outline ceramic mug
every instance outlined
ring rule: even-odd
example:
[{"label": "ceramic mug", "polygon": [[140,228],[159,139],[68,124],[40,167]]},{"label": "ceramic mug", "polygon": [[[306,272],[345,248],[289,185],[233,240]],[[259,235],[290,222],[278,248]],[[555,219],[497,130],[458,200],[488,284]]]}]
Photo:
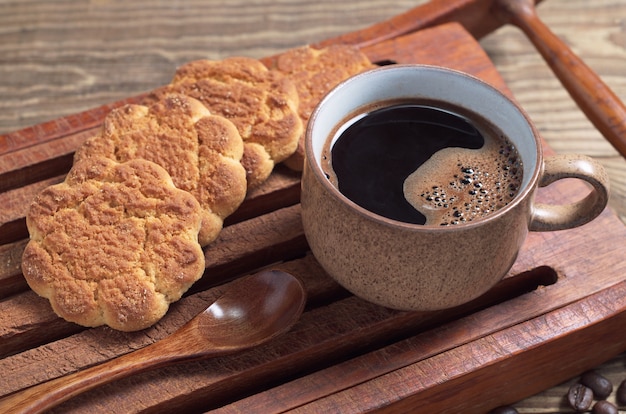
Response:
[{"label": "ceramic mug", "polygon": [[[448,308],[465,303],[483,294],[505,276],[512,266],[529,231],[548,231],[569,229],[585,224],[599,215],[606,206],[608,198],[608,178],[601,165],[589,158],[579,155],[556,155],[544,159],[539,134],[527,115],[515,102],[490,85],[468,74],[445,68],[422,65],[390,65],[359,74],[341,83],[322,100],[312,114],[307,129],[301,201],[304,232],[313,254],[329,275],[354,294],[369,301],[395,309],[428,311]],[[374,104],[399,100],[434,100],[451,104],[489,120],[516,146],[523,163],[523,180],[515,198],[504,207],[480,219],[452,226],[420,225],[393,220],[371,212],[348,199],[329,180],[321,164],[325,144],[350,117]],[[591,191],[579,201],[563,205],[544,205],[533,202],[536,190],[562,178],[578,178],[591,184]]]}]

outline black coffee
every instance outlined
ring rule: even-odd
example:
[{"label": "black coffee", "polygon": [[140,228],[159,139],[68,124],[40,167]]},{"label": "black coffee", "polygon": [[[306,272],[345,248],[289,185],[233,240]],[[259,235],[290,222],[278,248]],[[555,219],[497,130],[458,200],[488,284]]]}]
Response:
[{"label": "black coffee", "polygon": [[402,103],[376,109],[357,120],[344,130],[326,155],[329,164],[324,167],[330,179],[344,195],[359,205],[379,215],[400,221],[417,224],[457,224],[481,217],[505,205],[513,199],[520,185],[522,173],[521,162],[513,146],[494,129],[483,124],[477,125],[455,111],[443,110],[430,104]]}]

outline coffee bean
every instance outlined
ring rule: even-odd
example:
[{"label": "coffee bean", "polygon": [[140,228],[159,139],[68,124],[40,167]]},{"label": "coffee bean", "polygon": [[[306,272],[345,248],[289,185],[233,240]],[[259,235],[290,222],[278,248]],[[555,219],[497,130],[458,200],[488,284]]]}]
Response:
[{"label": "coffee bean", "polygon": [[514,407],[508,406],[502,406],[490,411],[490,413],[488,414],[519,414],[519,413]]},{"label": "coffee bean", "polygon": [[594,405],[592,410],[592,414],[618,414],[619,412],[617,407],[613,404],[605,400],[600,400],[602,401],[599,401]]},{"label": "coffee bean", "polygon": [[621,406],[626,405],[626,380],[623,380],[617,389],[616,394],[616,399],[617,403]]},{"label": "coffee bean", "polygon": [[593,391],[589,388],[582,384],[576,383],[571,386],[568,392],[567,398],[570,405],[575,411],[581,412],[589,409],[593,401]]},{"label": "coffee bean", "polygon": [[602,400],[606,399],[610,395],[613,390],[613,385],[610,380],[603,376],[597,372],[592,370],[586,372],[581,376],[580,383],[586,386],[592,390],[595,399]]}]

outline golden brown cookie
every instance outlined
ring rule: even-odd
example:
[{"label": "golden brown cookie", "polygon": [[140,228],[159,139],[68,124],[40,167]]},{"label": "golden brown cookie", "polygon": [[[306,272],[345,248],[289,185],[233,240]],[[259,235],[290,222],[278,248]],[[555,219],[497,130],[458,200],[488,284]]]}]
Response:
[{"label": "golden brown cookie", "polygon": [[224,116],[235,124],[246,146],[242,162],[248,174],[248,188],[254,188],[267,179],[275,164],[283,161],[294,153],[303,130],[302,122],[298,114],[298,94],[294,85],[281,74],[267,69],[259,60],[245,57],[232,57],[220,61],[200,60],[191,62],[180,67],[177,71],[170,85],[153,91],[146,101],[150,102],[172,92],[184,94],[199,100],[214,114]]},{"label": "golden brown cookie", "polygon": [[112,111],[107,115],[101,132],[90,138],[77,150],[74,158],[76,162],[86,158],[103,156],[119,162],[140,158],[155,162],[167,170],[176,186],[191,193],[200,203],[203,208],[203,219],[199,239],[201,246],[206,246],[216,238],[221,230],[225,218],[237,209],[245,197],[247,191],[246,172],[240,162],[243,154],[243,142],[235,126],[224,117],[213,115],[198,101],[187,96],[172,94],[147,106],[130,104]]},{"label": "golden brown cookie", "polygon": [[[375,67],[363,53],[353,46],[343,45],[334,45],[321,49],[315,49],[307,46],[290,50],[278,56],[273,69],[286,75],[296,86],[299,97],[299,114],[305,127],[308,122],[310,116],[315,107],[328,92],[342,81],[356,74]],[[289,168],[298,171],[302,170],[304,157],[304,131],[299,140],[298,147],[293,155],[284,162]]]},{"label": "golden brown cookie", "polygon": [[32,203],[26,218],[30,239],[23,254],[22,271],[29,285],[35,292],[49,300],[55,312],[64,319],[85,326],[93,327],[105,324],[117,330],[132,331],[143,329],[157,322],[166,312],[170,303],[177,301],[188,288],[202,276],[205,266],[203,251],[196,240],[201,222],[201,207],[195,198],[187,192],[176,188],[167,172],[155,163],[139,159],[120,164],[105,158],[94,158],[76,163],[64,181],[42,191]]}]

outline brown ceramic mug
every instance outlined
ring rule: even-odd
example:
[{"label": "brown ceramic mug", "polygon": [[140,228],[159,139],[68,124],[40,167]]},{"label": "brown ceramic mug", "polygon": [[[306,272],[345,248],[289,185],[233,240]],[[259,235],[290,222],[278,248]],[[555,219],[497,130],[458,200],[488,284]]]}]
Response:
[{"label": "brown ceramic mug", "polygon": [[[329,275],[354,294],[372,302],[395,309],[428,311],[452,307],[469,301],[484,293],[504,277],[513,264],[528,232],[562,230],[583,225],[598,216],[606,206],[608,198],[608,178],[601,165],[589,158],[579,155],[558,155],[544,159],[538,133],[527,115],[516,103],[488,84],[470,75],[445,68],[421,65],[392,65],[356,75],[339,85],[322,100],[311,116],[306,134],[306,160],[303,173],[301,202],[304,231],[313,254]],[[522,180],[514,198],[504,206],[481,218],[455,225],[415,224],[388,218],[370,211],[348,198],[329,180],[323,159],[349,119],[359,119],[358,114],[376,106],[404,102],[440,102],[469,114],[489,121],[515,146],[521,158]],[[544,205],[533,202],[536,189],[563,178],[574,178],[586,181],[592,186],[590,192],[579,201],[563,205]]]}]

